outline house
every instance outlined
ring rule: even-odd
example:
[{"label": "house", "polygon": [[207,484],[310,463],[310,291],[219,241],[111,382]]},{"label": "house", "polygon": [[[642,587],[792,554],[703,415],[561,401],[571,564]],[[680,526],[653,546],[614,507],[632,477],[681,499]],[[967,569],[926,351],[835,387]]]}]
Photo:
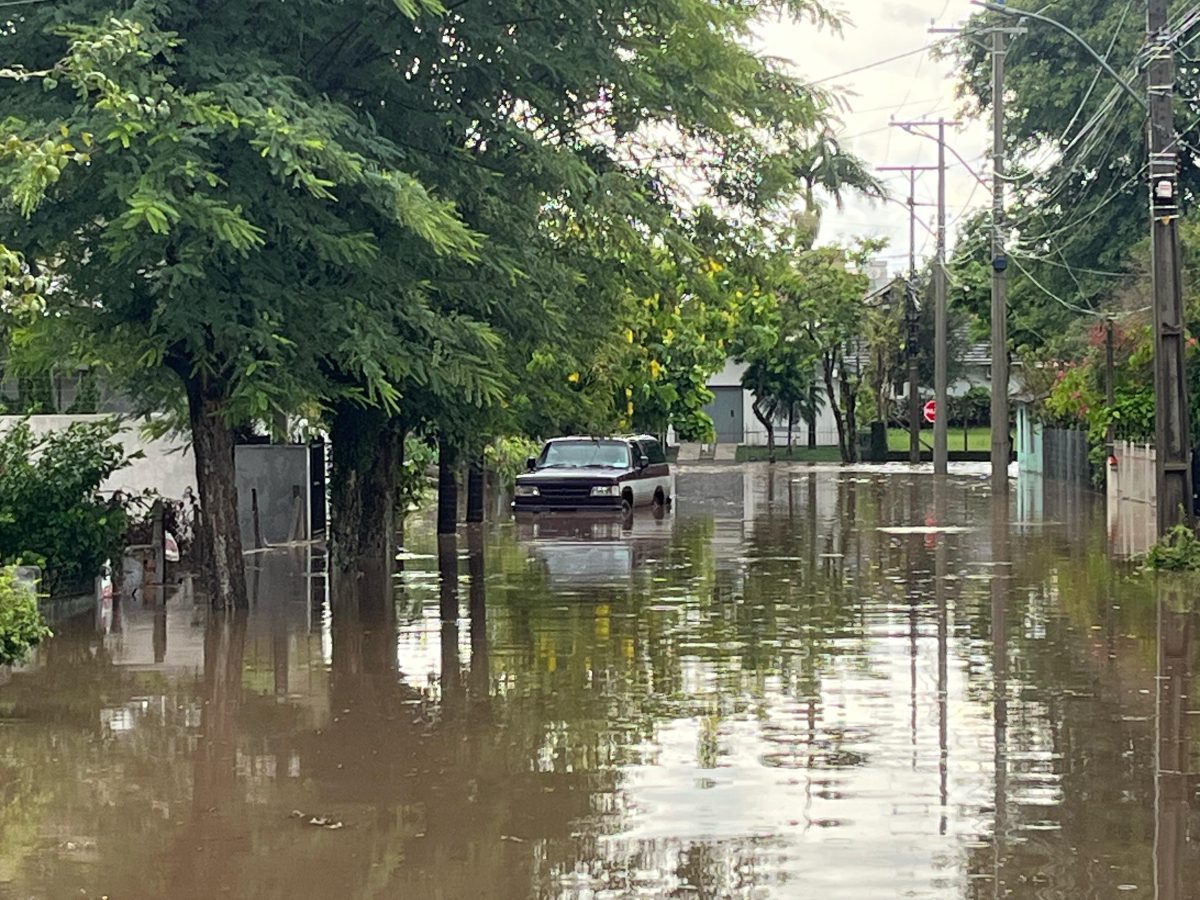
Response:
[{"label": "house", "polygon": [[[711,377],[707,385],[714,399],[703,408],[714,422],[717,443],[762,446],[767,443],[767,430],[753,413],[754,394],[741,386],[747,366],[729,358],[722,370]],[[992,361],[990,344],[985,342],[969,343],[965,328],[957,334],[956,345],[968,347],[956,367],[958,375],[948,388],[950,398],[961,397],[974,388],[982,387],[990,391]],[[815,372],[822,404],[816,423],[816,441],[818,446],[837,446],[838,438],[835,420],[825,396],[822,372]],[[887,277],[886,268],[875,266],[867,271],[872,279],[872,288],[863,299],[864,306],[887,304],[896,295],[897,280]],[[871,364],[866,347],[858,347],[847,353],[846,365],[864,370]],[[808,422],[795,422],[793,440],[802,445],[807,443],[809,427]],[[777,445],[785,445],[787,438],[786,415],[777,420],[775,435]],[[902,408],[907,398],[907,384],[893,386],[893,399]],[[1018,363],[1010,371],[1009,395],[1020,390]],[[934,392],[932,385],[921,385],[921,400],[931,399]],[[859,422],[860,427],[866,428],[867,422]]]},{"label": "house", "polygon": [[[707,386],[713,395],[713,400],[704,406],[704,412],[713,419],[717,444],[765,446],[767,442],[767,430],[753,413],[753,392],[742,387],[742,378],[748,366],[731,358],[727,360],[723,369],[709,379]],[[824,404],[816,422],[818,446],[836,446],[838,442],[836,425],[828,404]],[[807,442],[808,422],[798,421],[794,423],[794,439],[797,444],[803,445]],[[786,443],[787,417],[784,415],[776,421],[775,441],[778,446]]]}]

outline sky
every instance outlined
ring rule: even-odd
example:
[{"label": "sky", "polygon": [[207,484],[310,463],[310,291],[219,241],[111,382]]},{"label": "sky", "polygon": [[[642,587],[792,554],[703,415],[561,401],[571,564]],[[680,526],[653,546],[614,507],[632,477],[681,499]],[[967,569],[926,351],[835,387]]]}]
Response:
[{"label": "sky", "polygon": [[[935,165],[938,145],[934,142],[889,126],[889,120],[956,119],[962,112],[962,103],[955,99],[955,71],[951,60],[936,61],[926,51],[855,74],[835,78],[821,86],[838,92],[850,106],[840,117],[845,146],[872,165]],[[792,62],[799,76],[816,81],[926,46],[940,36],[928,34],[929,27],[959,27],[976,9],[966,0],[835,0],[826,6],[842,11],[851,21],[841,35],[820,31],[808,23],[771,22],[760,34],[764,52]],[[821,243],[846,242],[856,237],[884,237],[890,246],[881,253],[895,274],[907,268],[909,221],[904,203],[871,203],[851,198],[842,212],[827,204],[820,237]],[[990,205],[990,193],[948,151],[947,197],[948,239],[953,247],[956,222],[966,211]],[[990,173],[991,130],[989,121],[965,121],[961,126],[947,129],[948,143],[984,177]],[[918,203],[936,203],[937,172],[920,173],[916,193]],[[883,173],[894,197],[903,202],[908,195],[908,176],[903,173]],[[917,225],[918,260],[932,257],[936,243],[930,232]],[[918,214],[932,230],[937,209],[933,205],[918,208]]]}]

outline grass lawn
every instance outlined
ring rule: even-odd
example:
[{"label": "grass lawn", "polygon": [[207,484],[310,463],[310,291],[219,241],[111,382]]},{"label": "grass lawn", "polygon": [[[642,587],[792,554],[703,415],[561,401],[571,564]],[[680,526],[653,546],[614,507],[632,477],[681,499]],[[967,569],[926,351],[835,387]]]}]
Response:
[{"label": "grass lawn", "polygon": [[[805,446],[795,446],[790,457],[785,446],[776,446],[776,460],[782,462],[840,462],[840,454],[837,446],[824,446],[810,449]],[[764,446],[740,446],[737,450],[737,462],[756,462],[768,460],[768,449]]]},{"label": "grass lawn", "polygon": [[[990,427],[967,429],[967,442],[964,448],[962,427],[952,427],[948,431],[948,449],[952,452],[964,451],[985,452],[990,451],[991,433]],[[907,430],[892,428],[888,433],[889,450],[896,452],[906,452],[909,447],[909,435]],[[934,438],[932,426],[924,426],[921,431],[922,450],[931,450]]]}]

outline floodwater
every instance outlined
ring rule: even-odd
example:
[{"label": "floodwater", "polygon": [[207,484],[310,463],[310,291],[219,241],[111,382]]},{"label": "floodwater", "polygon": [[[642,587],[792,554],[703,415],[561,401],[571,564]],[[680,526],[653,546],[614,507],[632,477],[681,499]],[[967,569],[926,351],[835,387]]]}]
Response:
[{"label": "floodwater", "polygon": [[680,473],[674,513],[599,524],[571,518],[495,522],[440,547],[424,521],[411,524],[400,573],[327,586],[312,550],[284,550],[248,557],[256,605],[248,618],[210,616],[183,590],[158,606],[126,601],[109,616],[65,622],[28,667],[0,678],[0,898],[305,898],[884,897],[1200,897],[1196,779],[1200,705],[1189,697],[1200,643],[1187,589],[1157,584],[1108,559],[1104,509],[1089,494],[1022,484],[1007,504],[992,504],[985,479],[968,474],[939,485],[930,475],[778,467],[692,469]]}]

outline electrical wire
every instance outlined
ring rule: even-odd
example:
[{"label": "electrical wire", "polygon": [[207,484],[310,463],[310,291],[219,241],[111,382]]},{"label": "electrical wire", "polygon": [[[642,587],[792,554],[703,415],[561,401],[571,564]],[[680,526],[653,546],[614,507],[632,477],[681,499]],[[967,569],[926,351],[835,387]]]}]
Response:
[{"label": "electrical wire", "polygon": [[[898,54],[839,73],[809,82],[809,86],[816,86],[866,71],[925,52],[943,43],[945,40],[938,40],[906,52]],[[28,2],[35,2],[35,0],[28,0]]]},{"label": "electrical wire", "polygon": [[1083,315],[1101,318],[1107,317],[1095,310],[1081,307],[1062,298],[1047,288],[1032,275],[1020,262],[1020,256],[1010,256],[1013,262],[1029,281],[1043,293],[1070,311]]}]

